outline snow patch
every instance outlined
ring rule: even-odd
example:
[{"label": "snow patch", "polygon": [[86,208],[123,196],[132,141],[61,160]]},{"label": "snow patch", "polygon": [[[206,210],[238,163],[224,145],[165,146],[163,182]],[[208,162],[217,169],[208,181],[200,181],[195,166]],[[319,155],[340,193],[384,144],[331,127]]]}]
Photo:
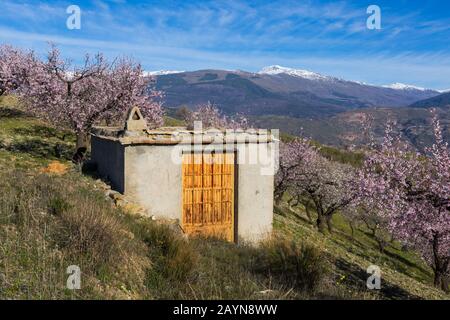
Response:
[{"label": "snow patch", "polygon": [[397,90],[414,90],[425,91],[432,90],[421,87],[400,83],[394,83],[392,84],[388,85],[384,85],[381,87],[389,88]]},{"label": "snow patch", "polygon": [[284,67],[277,65],[271,65],[273,66],[268,66],[261,69],[258,73],[259,74],[266,74],[270,75],[285,74],[312,80],[333,80],[334,78],[322,75],[311,71],[299,69],[296,69]]},{"label": "snow patch", "polygon": [[143,75],[146,76],[152,76],[165,75],[181,73],[185,72],[186,71],[168,70],[160,70],[156,71],[143,71]]}]

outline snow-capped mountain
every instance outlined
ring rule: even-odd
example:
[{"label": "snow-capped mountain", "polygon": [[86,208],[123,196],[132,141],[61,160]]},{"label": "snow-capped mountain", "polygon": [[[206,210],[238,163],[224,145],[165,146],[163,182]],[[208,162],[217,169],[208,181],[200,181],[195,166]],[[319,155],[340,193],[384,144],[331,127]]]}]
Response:
[{"label": "snow-capped mountain", "polygon": [[185,72],[186,71],[168,70],[159,70],[155,71],[144,71],[143,74],[145,76],[154,76],[165,75],[181,73]]},{"label": "snow-capped mountain", "polygon": [[394,84],[384,85],[383,86],[383,87],[398,90],[414,90],[425,91],[429,90],[434,91],[439,91],[437,90],[429,89],[412,85],[400,83],[392,83]]},{"label": "snow-capped mountain", "polygon": [[174,74],[162,74],[156,76],[156,87],[165,93],[164,104],[169,107],[187,106],[192,107],[209,101],[214,103],[226,113],[243,113],[251,115],[278,115],[294,117],[321,117],[360,108],[383,107],[404,107],[419,101],[439,95],[437,91],[414,88],[406,85],[389,87],[371,85],[324,75],[310,71],[273,65],[264,68],[258,72],[248,72],[240,70],[217,70],[211,69],[185,72]]},{"label": "snow-capped mountain", "polygon": [[277,65],[271,65],[273,66],[268,66],[261,69],[258,73],[259,74],[266,74],[270,75],[285,74],[312,80],[332,80],[336,78],[322,75],[321,74],[306,70],[289,68]]},{"label": "snow-capped mountain", "polygon": [[[372,85],[367,83],[358,81],[346,80],[330,76],[324,75],[314,72],[306,70],[301,69],[297,69],[285,67],[278,65],[273,65],[262,68],[258,73],[259,74],[276,75],[285,74],[306,79],[313,80],[343,81],[355,83],[366,86],[372,86],[376,87],[376,85]],[[443,90],[438,90],[430,89],[408,84],[400,83],[399,82],[381,86],[381,87],[386,88],[397,90],[407,90],[411,91],[415,90],[420,91],[433,91],[442,93],[447,91]]]}]

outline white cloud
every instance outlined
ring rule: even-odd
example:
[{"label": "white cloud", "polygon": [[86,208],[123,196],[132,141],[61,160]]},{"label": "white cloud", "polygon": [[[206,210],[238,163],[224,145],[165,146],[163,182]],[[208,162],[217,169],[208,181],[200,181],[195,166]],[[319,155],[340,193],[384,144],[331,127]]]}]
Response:
[{"label": "white cloud", "polygon": [[433,31],[437,34],[450,31],[450,21],[437,20],[419,21],[420,11],[401,15],[391,11],[383,15],[383,31],[374,33],[365,29],[365,8],[342,1],[329,4],[324,4],[309,2],[287,1],[256,5],[243,1],[218,1],[194,3],[182,2],[177,6],[168,4],[164,7],[153,4],[133,6],[122,0],[110,1],[96,1],[89,7],[83,8],[82,29],[79,33],[65,31],[65,2],[52,2],[52,5],[32,4],[18,4],[10,0],[3,0],[2,5],[2,20],[15,20],[15,29],[0,21],[0,40],[44,51],[46,40],[60,44],[65,53],[76,56],[85,51],[102,51],[111,56],[123,54],[131,55],[142,61],[146,69],[190,70],[204,68],[240,69],[255,71],[266,65],[279,64],[297,68],[310,70],[339,77],[378,84],[404,82],[426,87],[443,88],[450,86],[450,55],[448,51],[426,51],[426,45],[416,48],[418,44],[428,41],[445,41],[446,37],[433,37]]}]

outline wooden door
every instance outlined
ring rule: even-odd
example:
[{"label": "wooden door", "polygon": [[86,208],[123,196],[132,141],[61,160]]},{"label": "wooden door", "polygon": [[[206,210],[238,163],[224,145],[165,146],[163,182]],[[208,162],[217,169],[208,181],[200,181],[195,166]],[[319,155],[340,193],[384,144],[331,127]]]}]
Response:
[{"label": "wooden door", "polygon": [[235,172],[234,157],[234,153],[190,153],[188,154],[183,154],[182,173],[183,202],[182,211],[182,227],[185,233],[190,234],[195,234],[210,235],[223,238],[229,241],[234,241],[234,176]]}]

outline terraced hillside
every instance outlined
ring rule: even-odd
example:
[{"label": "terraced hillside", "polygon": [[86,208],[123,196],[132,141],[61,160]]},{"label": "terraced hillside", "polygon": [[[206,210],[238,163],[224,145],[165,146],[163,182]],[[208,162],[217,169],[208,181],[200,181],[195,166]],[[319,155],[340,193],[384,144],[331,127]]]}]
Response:
[{"label": "terraced hillside", "polygon": [[[376,242],[363,226],[359,226],[352,237],[348,222],[338,214],[335,218],[335,232],[331,235],[321,235],[308,219],[302,207],[290,208],[285,203],[275,208],[274,239],[256,248],[245,244],[235,245],[215,239],[186,239],[170,226],[138,216],[132,209],[119,206],[107,196],[108,186],[96,177],[94,172],[82,173],[69,162],[74,145],[73,133],[37,120],[19,109],[12,98],[3,98],[0,102],[0,298],[63,299],[178,299],[320,299],[324,298],[399,299],[450,299],[448,295],[432,287],[432,272],[415,253],[403,250],[395,241],[382,254],[378,251]],[[82,289],[76,292],[66,289],[66,266],[78,263],[83,271]],[[366,289],[366,268],[374,263],[382,269],[382,289],[378,291]],[[331,158],[340,154],[330,151]]]}]

